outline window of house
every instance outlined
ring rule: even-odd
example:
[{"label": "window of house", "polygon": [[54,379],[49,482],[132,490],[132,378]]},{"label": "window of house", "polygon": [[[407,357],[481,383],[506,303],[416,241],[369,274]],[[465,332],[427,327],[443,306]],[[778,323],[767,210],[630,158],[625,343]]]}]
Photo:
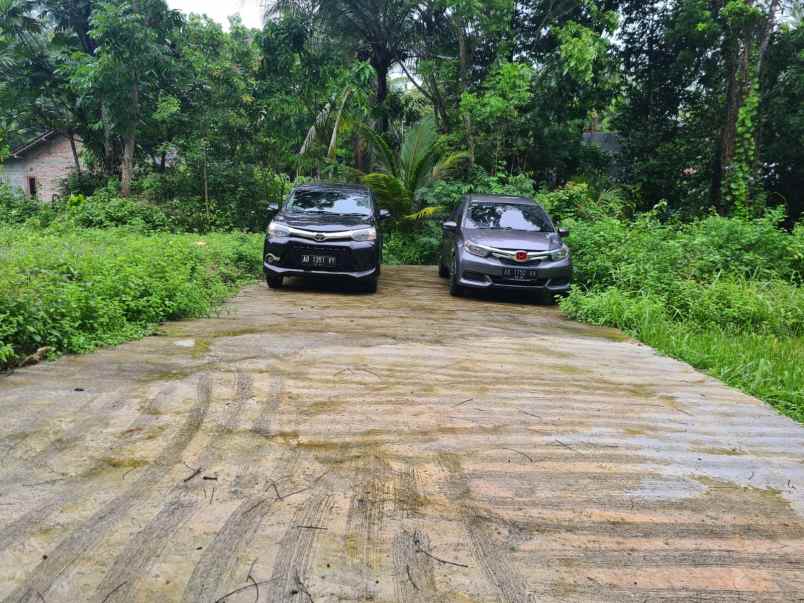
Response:
[{"label": "window of house", "polygon": [[28,180],[30,197],[33,198],[37,197],[37,182],[35,177],[29,177]]}]

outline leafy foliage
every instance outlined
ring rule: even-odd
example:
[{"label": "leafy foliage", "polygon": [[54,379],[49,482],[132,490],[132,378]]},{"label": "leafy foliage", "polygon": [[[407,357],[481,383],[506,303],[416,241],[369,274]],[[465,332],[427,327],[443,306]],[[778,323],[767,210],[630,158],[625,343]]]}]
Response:
[{"label": "leafy foliage", "polygon": [[364,127],[363,132],[377,153],[379,162],[385,173],[368,174],[364,179],[364,183],[372,187],[385,207],[404,211],[408,211],[416,206],[420,191],[437,179],[447,177],[462,166],[468,158],[466,153],[458,152],[447,155],[439,144],[434,118],[427,117],[410,129],[406,134],[397,154],[382,136]]},{"label": "leafy foliage", "polygon": [[42,348],[48,348],[51,354],[83,352],[148,334],[161,321],[204,315],[242,283],[253,278],[260,264],[261,242],[258,236],[217,234],[200,238],[196,236],[159,234],[145,235],[119,230],[44,231],[19,227],[0,227],[0,256],[4,269],[0,275],[0,368],[12,366]]},{"label": "leafy foliage", "polygon": [[570,316],[591,323],[618,327],[664,352],[676,356],[776,405],[783,412],[804,421],[804,288],[804,230],[801,226],[791,234],[777,228],[782,214],[774,211],[759,219],[710,217],[687,224],[664,224],[648,213],[631,222],[610,218],[589,221],[569,220],[577,286],[560,307]]}]

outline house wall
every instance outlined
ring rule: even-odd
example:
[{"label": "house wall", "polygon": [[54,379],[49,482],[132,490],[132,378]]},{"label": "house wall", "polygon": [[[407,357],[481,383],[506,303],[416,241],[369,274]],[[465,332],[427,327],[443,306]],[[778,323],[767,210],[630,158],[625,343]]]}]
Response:
[{"label": "house wall", "polygon": [[[54,196],[59,194],[62,181],[75,169],[75,165],[69,140],[66,136],[56,136],[28,152],[19,159],[9,159],[0,170],[0,178],[8,182],[11,186],[22,190],[26,195],[30,195],[29,181],[30,177],[36,178],[37,198],[45,202],[51,202]],[[80,150],[80,143],[76,142],[77,150]]]}]

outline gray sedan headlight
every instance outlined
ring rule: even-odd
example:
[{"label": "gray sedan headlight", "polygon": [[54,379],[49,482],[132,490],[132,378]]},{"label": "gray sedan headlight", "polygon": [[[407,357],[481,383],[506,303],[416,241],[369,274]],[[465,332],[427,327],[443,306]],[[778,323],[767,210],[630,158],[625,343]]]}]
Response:
[{"label": "gray sedan headlight", "polygon": [[569,248],[564,244],[560,249],[556,251],[551,253],[550,258],[553,261],[559,261],[565,259],[569,256],[570,252]]},{"label": "gray sedan headlight", "polygon": [[464,249],[469,253],[481,257],[487,257],[490,253],[489,249],[481,245],[476,244],[470,241],[464,241]]}]

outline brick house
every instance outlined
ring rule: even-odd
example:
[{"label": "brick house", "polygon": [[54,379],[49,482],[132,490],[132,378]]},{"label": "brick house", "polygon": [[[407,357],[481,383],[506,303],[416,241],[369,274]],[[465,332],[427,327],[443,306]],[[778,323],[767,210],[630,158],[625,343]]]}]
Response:
[{"label": "brick house", "polygon": [[[75,170],[76,165],[75,158],[69,137],[56,131],[49,131],[24,144],[13,149],[9,157],[0,168],[0,178],[14,188],[22,191],[27,195],[48,203],[59,194],[62,182]],[[80,152],[80,142],[75,141],[76,153]]]}]

